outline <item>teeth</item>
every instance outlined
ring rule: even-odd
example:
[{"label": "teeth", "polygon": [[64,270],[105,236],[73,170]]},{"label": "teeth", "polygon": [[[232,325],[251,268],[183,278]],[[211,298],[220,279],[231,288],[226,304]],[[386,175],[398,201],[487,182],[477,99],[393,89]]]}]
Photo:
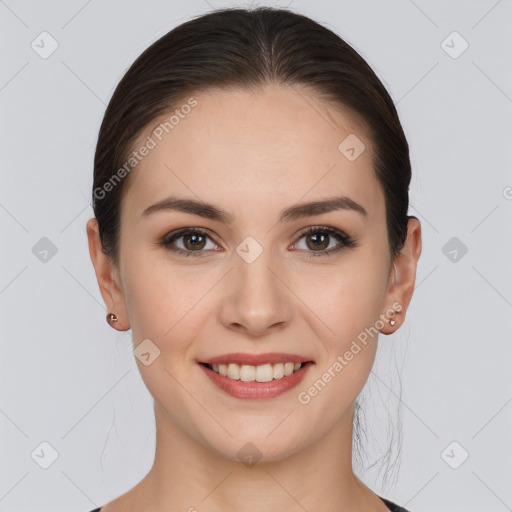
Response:
[{"label": "teeth", "polygon": [[247,382],[257,381],[258,382],[268,382],[274,379],[279,379],[289,375],[298,370],[302,365],[302,363],[287,362],[287,363],[266,364],[257,366],[247,365],[239,365],[234,363],[226,364],[217,364],[209,365],[215,372],[232,379]]}]

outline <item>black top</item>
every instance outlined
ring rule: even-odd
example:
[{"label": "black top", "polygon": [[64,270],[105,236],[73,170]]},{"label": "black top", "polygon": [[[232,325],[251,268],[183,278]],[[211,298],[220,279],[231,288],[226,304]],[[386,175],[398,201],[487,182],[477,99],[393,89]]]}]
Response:
[{"label": "black top", "polygon": [[392,512],[409,512],[404,508],[386,499],[379,496],[380,498]]},{"label": "black top", "polygon": [[[401,507],[394,503],[386,499],[379,496],[382,501],[384,502],[391,512],[410,512],[405,509],[405,508]],[[90,512],[100,512],[102,508],[98,508]]]}]

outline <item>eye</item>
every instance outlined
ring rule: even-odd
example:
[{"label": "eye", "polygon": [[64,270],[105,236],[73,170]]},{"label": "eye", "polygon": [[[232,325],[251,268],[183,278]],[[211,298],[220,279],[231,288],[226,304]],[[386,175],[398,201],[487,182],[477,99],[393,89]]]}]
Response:
[{"label": "eye", "polygon": [[[327,226],[312,226],[302,233],[299,239],[306,238],[306,246],[309,258],[323,256],[328,256],[337,253],[347,247],[347,248],[356,247],[357,245],[352,238],[338,230]],[[333,238],[339,242],[338,245],[331,249],[326,250],[331,244]],[[307,249],[314,249],[311,251]]]},{"label": "eye", "polygon": [[[307,257],[329,256],[340,251],[345,248],[356,247],[356,243],[352,238],[338,230],[327,226],[313,226],[301,233],[299,240],[306,237],[306,247]],[[170,251],[185,257],[192,256],[196,257],[202,255],[207,247],[207,240],[211,240],[213,245],[210,249],[216,250],[217,245],[213,240],[207,231],[200,228],[184,228],[168,235],[157,243]],[[326,250],[330,245],[333,239],[338,241],[338,245],[333,248]],[[175,243],[182,239],[183,248],[181,248]],[[295,248],[297,242],[292,246]]]},{"label": "eye", "polygon": [[[189,256],[200,256],[204,251],[206,243],[206,239],[212,240],[207,232],[199,228],[186,228],[173,233],[169,236],[167,236],[158,243],[172,252],[188,257]],[[180,239],[183,239],[183,249],[175,246],[175,241]],[[214,242],[214,250],[216,246]]]}]

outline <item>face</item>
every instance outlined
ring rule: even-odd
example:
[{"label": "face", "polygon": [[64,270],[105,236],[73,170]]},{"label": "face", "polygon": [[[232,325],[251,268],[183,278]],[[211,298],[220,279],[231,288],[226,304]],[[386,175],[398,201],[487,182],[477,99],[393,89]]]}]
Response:
[{"label": "face", "polygon": [[[150,365],[136,359],[144,382],[168,421],[204,446],[233,460],[244,443],[252,442],[267,460],[279,460],[311,445],[333,429],[352,422],[352,406],[367,379],[375,357],[378,336],[364,336],[365,329],[382,330],[382,319],[396,302],[405,308],[412,292],[410,272],[408,284],[398,283],[388,247],[384,195],[372,168],[372,149],[365,129],[350,113],[336,110],[303,89],[269,85],[257,92],[216,90],[192,95],[197,102],[168,133],[155,130],[165,118],[157,120],[140,139],[139,147],[151,137],[156,143],[130,174],[121,209],[120,266],[114,277],[120,293],[104,294],[110,306],[132,329],[135,348],[145,340]],[[253,354],[286,353],[284,359],[309,361],[295,385],[280,392],[266,382],[268,396],[239,397],[251,386],[244,383],[229,392],[215,384],[202,362],[231,353]],[[197,211],[160,207],[145,213],[146,209],[171,197],[215,206]],[[298,206],[343,197],[333,208],[297,208]],[[352,134],[365,144],[364,151],[357,141],[354,154],[339,144]],[[216,380],[229,378],[215,373]]]}]

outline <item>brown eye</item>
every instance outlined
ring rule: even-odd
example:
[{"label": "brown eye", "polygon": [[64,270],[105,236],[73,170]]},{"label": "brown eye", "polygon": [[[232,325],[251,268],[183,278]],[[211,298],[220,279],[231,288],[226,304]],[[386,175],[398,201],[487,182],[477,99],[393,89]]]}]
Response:
[{"label": "brown eye", "polygon": [[[207,232],[197,228],[193,229],[187,228],[171,234],[167,236],[162,240],[159,243],[168,250],[183,256],[200,256],[206,252],[205,248],[208,240],[212,240],[211,238]],[[176,242],[180,240],[182,238],[182,248]],[[213,249],[217,247],[215,243],[212,241]]]},{"label": "brown eye", "polygon": [[311,234],[306,235],[307,244],[308,248],[315,250],[320,249],[325,249],[329,246],[330,238],[329,234],[321,234],[317,233]]},{"label": "brown eye", "polygon": [[[336,229],[325,226],[318,226],[316,227],[311,227],[301,234],[300,239],[305,238],[306,251],[308,257],[328,256],[338,252],[346,248],[356,247],[357,245],[352,238]],[[339,243],[329,250],[327,249],[335,240]]]},{"label": "brown eye", "polygon": [[203,249],[205,244],[206,239],[205,235],[193,233],[191,234],[187,234],[182,236],[184,243],[185,248],[191,250]]}]

